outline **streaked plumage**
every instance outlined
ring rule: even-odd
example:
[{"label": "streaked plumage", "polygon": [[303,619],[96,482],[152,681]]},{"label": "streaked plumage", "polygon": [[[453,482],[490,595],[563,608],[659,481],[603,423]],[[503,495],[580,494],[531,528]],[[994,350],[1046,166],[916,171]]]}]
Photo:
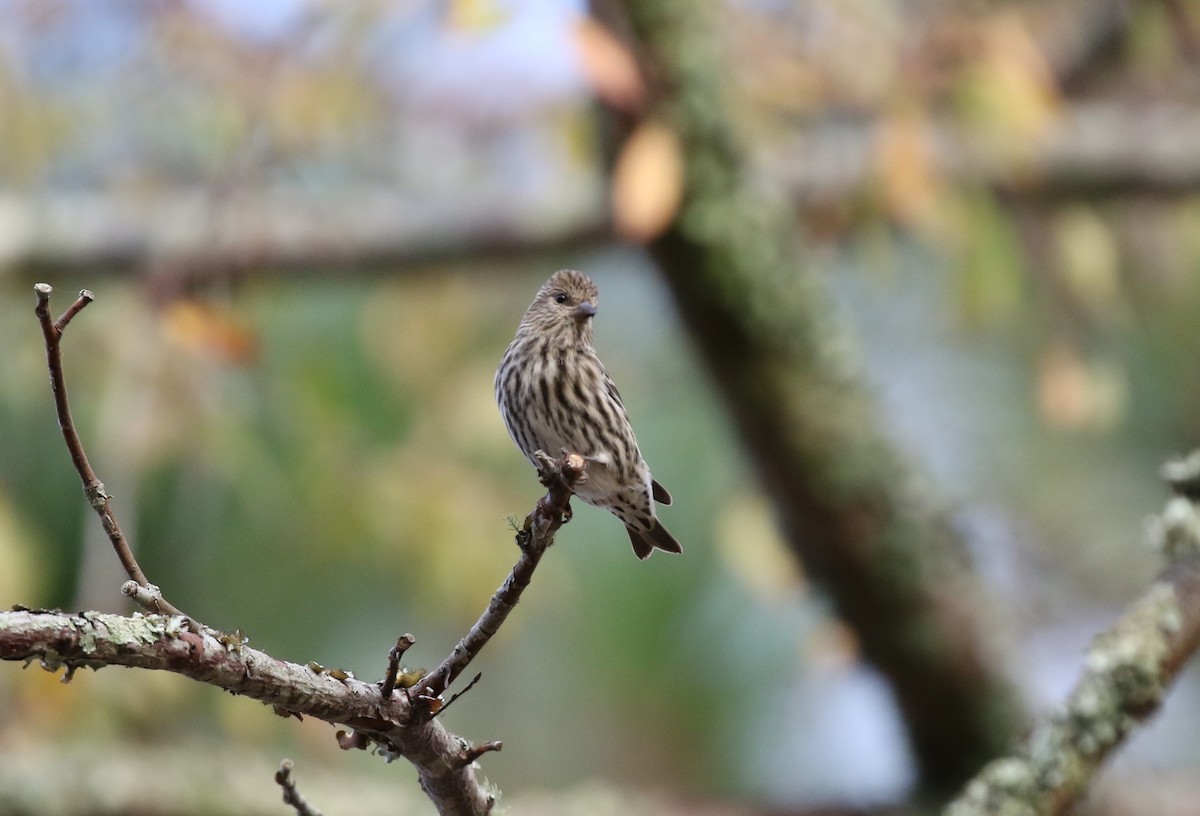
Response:
[{"label": "streaked plumage", "polygon": [[644,560],[655,548],[680,553],[680,545],[656,517],[654,502],[670,505],[671,495],[651,477],[650,471],[642,456],[621,397],[593,348],[593,322],[599,295],[594,283],[583,273],[561,269],[549,278],[530,305],[500,363],[495,378],[496,399],[510,435],[527,458],[537,466],[535,451],[541,450],[557,458],[563,449],[580,453],[588,459],[587,480],[576,487],[575,494],[589,504],[610,510],[624,523],[635,553]]}]

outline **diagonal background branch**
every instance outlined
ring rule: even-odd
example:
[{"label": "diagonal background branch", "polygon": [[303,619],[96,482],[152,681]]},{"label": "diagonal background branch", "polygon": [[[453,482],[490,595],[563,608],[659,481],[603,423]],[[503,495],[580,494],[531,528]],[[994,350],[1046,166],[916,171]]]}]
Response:
[{"label": "diagonal background branch", "polygon": [[[1158,711],[1168,690],[1200,644],[1200,515],[1194,502],[1182,496],[1172,500],[1150,528],[1172,562],[1147,592],[1108,630],[1097,638],[1086,657],[1083,675],[1061,708],[1036,725],[1014,754],[988,763],[945,810],[945,816],[985,816],[998,813],[1057,814],[1067,813],[1085,791],[1106,759]],[[1193,456],[1191,482],[1200,478],[1200,460]]]},{"label": "diagonal background branch", "polygon": [[1005,678],[992,661],[979,608],[980,588],[966,563],[962,542],[946,516],[930,501],[892,443],[881,433],[875,406],[865,391],[817,275],[801,258],[792,213],[783,195],[772,197],[754,171],[731,114],[722,105],[724,69],[711,21],[703,10],[680,0],[640,0],[623,4],[660,100],[653,113],[677,133],[685,171],[681,205],[670,225],[650,245],[683,320],[736,425],[777,512],[791,548],[832,596],[838,612],[857,632],[865,655],[889,680],[906,723],[926,794],[948,794],[1009,744],[1019,708]]}]

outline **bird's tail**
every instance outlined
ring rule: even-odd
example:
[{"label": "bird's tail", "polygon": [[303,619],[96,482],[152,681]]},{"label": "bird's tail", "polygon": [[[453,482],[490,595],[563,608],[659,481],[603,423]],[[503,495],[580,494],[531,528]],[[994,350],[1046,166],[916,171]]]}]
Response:
[{"label": "bird's tail", "polygon": [[649,557],[655,549],[676,553],[682,553],[682,548],[678,542],[666,529],[658,519],[654,519],[652,527],[648,530],[640,530],[630,525],[625,526],[633,548],[638,558],[643,560]]}]

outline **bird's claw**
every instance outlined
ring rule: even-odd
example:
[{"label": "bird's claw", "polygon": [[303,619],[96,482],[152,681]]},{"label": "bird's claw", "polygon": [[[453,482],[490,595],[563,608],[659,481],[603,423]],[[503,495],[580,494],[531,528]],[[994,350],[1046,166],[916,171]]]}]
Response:
[{"label": "bird's claw", "polygon": [[532,454],[536,460],[539,482],[546,487],[550,487],[556,479],[561,478],[561,474],[558,462],[543,450],[539,449]]}]

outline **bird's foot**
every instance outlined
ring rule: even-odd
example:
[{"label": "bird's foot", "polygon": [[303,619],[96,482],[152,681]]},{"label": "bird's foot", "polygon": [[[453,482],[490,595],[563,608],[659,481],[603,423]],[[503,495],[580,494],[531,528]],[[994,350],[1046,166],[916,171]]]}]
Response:
[{"label": "bird's foot", "polygon": [[558,461],[553,458],[543,450],[539,449],[532,454],[536,460],[536,466],[538,470],[539,481],[544,487],[549,487],[556,482],[561,480],[561,469]]}]

